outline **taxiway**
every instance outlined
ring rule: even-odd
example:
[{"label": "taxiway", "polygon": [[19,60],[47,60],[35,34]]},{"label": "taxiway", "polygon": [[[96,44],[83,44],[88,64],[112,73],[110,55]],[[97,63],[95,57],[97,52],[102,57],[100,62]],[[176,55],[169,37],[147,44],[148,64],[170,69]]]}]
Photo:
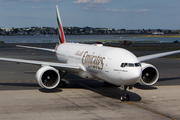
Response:
[{"label": "taxiway", "polygon": [[[157,119],[169,120],[171,119],[175,120],[180,119],[180,98],[179,94],[180,88],[180,58],[161,58],[157,59],[151,60],[145,62],[155,65],[158,69],[160,74],[160,78],[158,82],[153,86],[149,87],[136,84],[133,89],[128,91],[130,98],[130,102],[121,102],[119,98],[122,93],[119,87],[106,86],[100,81],[83,79],[69,73],[63,78],[67,83],[67,88],[59,88],[52,90],[46,90],[39,87],[35,79],[35,74],[39,67],[39,66],[24,64],[19,64],[8,62],[4,62],[0,61],[0,119],[3,120],[11,119],[16,120],[33,120],[47,119],[55,120],[59,119],[64,120],[79,120],[83,119],[90,120],[113,119],[111,120],[122,119],[130,120],[133,119],[148,119],[146,120]],[[5,44],[1,45],[0,52],[0,56],[3,57],[19,58],[37,60],[48,61],[52,61],[57,62],[56,58],[54,53],[44,51],[36,50],[29,49],[17,48],[12,44]],[[38,47],[49,47],[48,43]],[[142,52],[134,51],[135,54],[138,55],[142,54]],[[150,51],[144,51],[143,54],[147,52],[148,53]]]}]

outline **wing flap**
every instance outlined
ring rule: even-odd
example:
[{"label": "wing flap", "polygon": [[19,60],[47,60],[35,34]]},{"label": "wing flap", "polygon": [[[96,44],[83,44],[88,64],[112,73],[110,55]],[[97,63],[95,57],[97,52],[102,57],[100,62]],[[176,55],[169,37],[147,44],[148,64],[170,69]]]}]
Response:
[{"label": "wing flap", "polygon": [[175,50],[177,51],[173,51],[160,53],[149,55],[144,56],[140,57],[138,57],[139,62],[140,61],[144,61],[153,59],[166,56],[178,53],[180,53],[180,50]]},{"label": "wing flap", "polygon": [[1,62],[2,61],[5,61],[19,63],[31,64],[35,65],[46,66],[51,66],[62,70],[69,71],[77,72],[84,71],[84,69],[80,66],[68,64],[59,63],[49,62],[40,61],[28,60],[21,59],[7,58],[0,57]]}]

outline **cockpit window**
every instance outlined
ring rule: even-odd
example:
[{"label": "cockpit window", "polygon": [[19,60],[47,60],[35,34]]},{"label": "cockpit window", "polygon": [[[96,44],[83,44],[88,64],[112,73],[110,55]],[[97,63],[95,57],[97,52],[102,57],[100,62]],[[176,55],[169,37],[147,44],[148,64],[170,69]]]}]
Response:
[{"label": "cockpit window", "polygon": [[129,67],[134,67],[134,64],[133,63],[129,63]]},{"label": "cockpit window", "polygon": [[123,63],[122,62],[121,67],[125,67],[129,64],[126,63]]},{"label": "cockpit window", "polygon": [[135,67],[138,67],[142,65],[139,63],[135,63]]},{"label": "cockpit window", "polygon": [[122,62],[121,67],[138,67],[142,65],[139,63],[123,63]]}]

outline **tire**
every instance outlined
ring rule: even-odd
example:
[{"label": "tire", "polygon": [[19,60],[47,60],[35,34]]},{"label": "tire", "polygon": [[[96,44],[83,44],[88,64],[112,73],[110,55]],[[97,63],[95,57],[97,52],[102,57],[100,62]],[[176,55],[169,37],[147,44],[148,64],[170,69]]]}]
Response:
[{"label": "tire", "polygon": [[129,101],[130,98],[129,95],[126,95],[126,101]]},{"label": "tire", "polygon": [[121,101],[125,101],[125,97],[123,96],[121,96],[120,99]]}]

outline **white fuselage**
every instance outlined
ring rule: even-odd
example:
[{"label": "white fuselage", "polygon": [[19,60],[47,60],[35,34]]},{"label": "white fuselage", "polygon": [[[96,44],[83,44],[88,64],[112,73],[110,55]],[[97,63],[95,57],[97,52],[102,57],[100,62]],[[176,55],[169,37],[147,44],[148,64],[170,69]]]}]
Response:
[{"label": "white fuselage", "polygon": [[[142,70],[141,66],[135,66],[135,64],[139,63],[139,61],[135,55],[125,49],[108,47],[103,46],[100,44],[88,45],[84,44],[72,43],[65,43],[57,46],[56,47],[56,55],[59,62],[64,63],[78,65],[79,65],[85,70],[82,72],[78,73],[78,76],[85,78],[89,78],[102,80],[116,85],[132,85],[134,84],[141,79],[141,76]],[[126,63],[126,67],[121,67],[122,63]]]}]

